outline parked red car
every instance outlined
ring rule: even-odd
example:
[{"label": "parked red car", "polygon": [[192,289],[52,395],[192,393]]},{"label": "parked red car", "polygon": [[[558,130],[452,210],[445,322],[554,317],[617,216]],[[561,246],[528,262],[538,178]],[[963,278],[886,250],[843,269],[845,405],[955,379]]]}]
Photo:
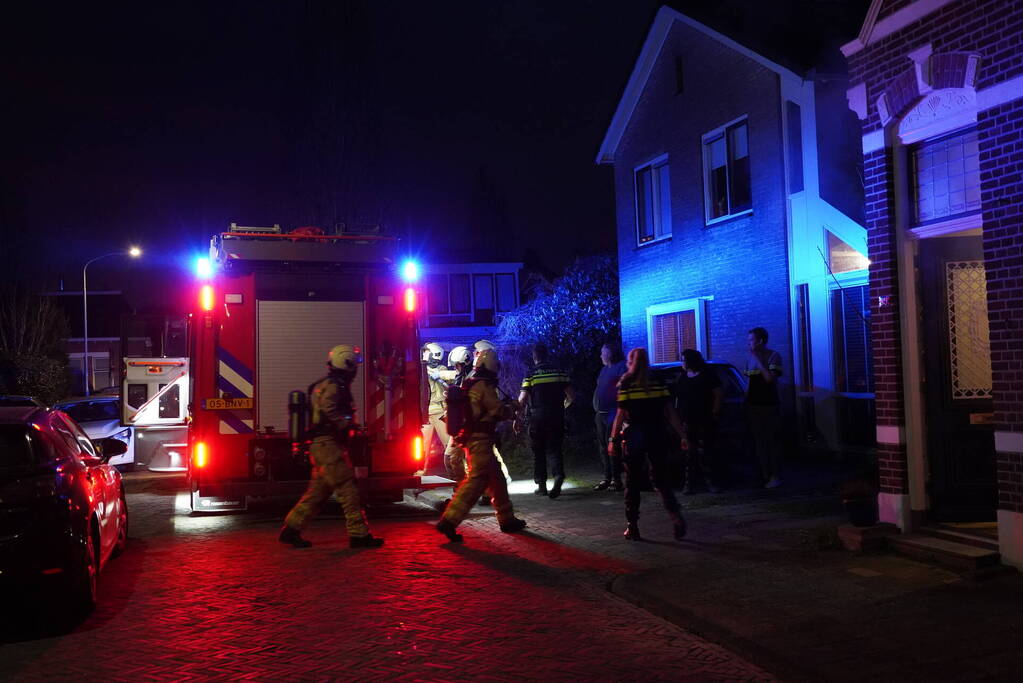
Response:
[{"label": "parked red car", "polygon": [[82,428],[63,412],[32,407],[0,407],[0,581],[5,593],[29,585],[56,588],[63,608],[76,613],[88,612],[96,605],[97,577],[110,558],[122,551],[127,541],[128,513],[120,472],[106,462],[113,456],[124,453],[125,444],[115,439],[90,440]]}]

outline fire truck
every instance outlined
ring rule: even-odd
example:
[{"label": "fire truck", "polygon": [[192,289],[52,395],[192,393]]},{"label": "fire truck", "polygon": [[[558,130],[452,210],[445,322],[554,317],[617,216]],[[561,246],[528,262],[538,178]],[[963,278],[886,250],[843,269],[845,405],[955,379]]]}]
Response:
[{"label": "fire truck", "polygon": [[192,386],[188,435],[191,508],[195,513],[244,510],[252,497],[302,492],[309,481],[308,443],[300,437],[304,393],[326,373],[327,352],[337,344],[352,344],[360,348],[364,361],[352,386],[358,427],[349,433],[349,449],[364,502],[400,502],[405,490],[451,485],[443,480],[434,483],[416,475],[423,463],[421,381],[416,324],[417,291],[412,264],[400,263],[395,239],[377,235],[320,235],[317,231],[281,232],[279,228],[240,228],[232,224],[231,230],[212,237],[209,260],[202,264],[194,289],[194,307],[189,326],[189,351]]}]

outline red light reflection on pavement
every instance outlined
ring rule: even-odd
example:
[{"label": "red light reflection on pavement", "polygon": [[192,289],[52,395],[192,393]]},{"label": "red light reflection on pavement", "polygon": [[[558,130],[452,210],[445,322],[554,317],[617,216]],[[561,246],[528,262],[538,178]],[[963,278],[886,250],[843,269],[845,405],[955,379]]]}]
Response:
[{"label": "red light reflection on pavement", "polygon": [[299,551],[276,543],[277,520],[256,520],[243,516],[213,518],[221,522],[210,526],[203,517],[161,522],[159,533],[132,540],[125,555],[111,562],[100,577],[100,608],[71,635],[0,646],[0,679],[200,680],[209,678],[381,680],[444,680],[470,678],[498,680],[649,680],[652,674],[675,680],[737,679],[766,681],[771,676],[723,650],[607,594],[607,579],[634,568],[629,562],[574,548],[538,535],[500,533],[492,517],[475,518],[465,525],[465,544],[446,544],[426,519],[373,520],[374,531],[388,539],[380,550],[349,550],[340,519],[320,519],[305,533],[315,547]]}]

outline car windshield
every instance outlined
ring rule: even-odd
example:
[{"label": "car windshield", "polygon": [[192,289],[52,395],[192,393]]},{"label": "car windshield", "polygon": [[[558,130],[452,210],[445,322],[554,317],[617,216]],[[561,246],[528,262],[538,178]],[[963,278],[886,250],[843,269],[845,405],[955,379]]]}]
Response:
[{"label": "car windshield", "polygon": [[119,419],[118,405],[116,401],[85,401],[61,405],[57,407],[77,422],[82,423],[96,421],[114,420]]},{"label": "car windshield", "polygon": [[22,425],[0,425],[0,468],[20,468],[34,464],[33,453],[28,428]]}]

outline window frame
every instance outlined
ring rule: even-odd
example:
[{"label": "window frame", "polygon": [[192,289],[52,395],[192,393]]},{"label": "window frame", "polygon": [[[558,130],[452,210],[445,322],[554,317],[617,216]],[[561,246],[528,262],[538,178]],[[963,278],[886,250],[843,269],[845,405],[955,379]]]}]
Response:
[{"label": "window frame", "polygon": [[[637,247],[642,247],[670,240],[673,235],[673,224],[671,209],[671,174],[669,166],[669,155],[665,153],[633,167],[633,191],[635,222],[635,238]],[[657,168],[665,168],[668,180],[668,196],[669,200],[667,209],[668,217],[667,233],[660,236],[656,236],[656,224],[654,228],[653,237],[644,241],[642,237],[642,227],[640,223],[640,199],[639,176],[641,171],[649,169],[651,174],[651,185],[653,185],[654,173]],[[657,216],[661,213],[655,211],[653,215]]]},{"label": "window frame", "polygon": [[[740,126],[746,126],[746,132],[747,158],[751,158],[751,140],[748,115],[743,115],[703,135],[701,139],[701,154],[704,202],[704,218],[706,226],[753,214],[752,172],[752,165],[750,161],[750,207],[733,213],[731,209],[731,158],[728,132]],[[723,215],[715,217],[711,216],[712,201],[711,197],[710,166],[710,144],[720,139],[725,140],[725,167],[726,171],[725,182],[729,212]]]},{"label": "window frame", "polygon": [[[978,155],[979,153],[979,131],[976,123],[971,125],[954,129],[941,134],[920,139],[905,145],[907,166],[907,185],[909,204],[909,231],[914,232],[932,232],[939,235],[945,225],[954,228],[967,223],[972,227],[975,221],[979,226],[982,213],[983,203],[975,209],[933,218],[921,220],[919,214],[919,172],[917,154],[923,147],[945,142],[953,138],[961,138],[972,133],[978,136]],[[978,166],[977,177],[978,193],[981,189],[980,170]]]},{"label": "window frame", "polygon": [[697,345],[697,350],[707,358],[706,309],[706,302],[713,299],[712,295],[707,297],[697,297],[648,306],[646,310],[646,328],[647,348],[651,363],[657,365],[652,360],[657,357],[657,351],[655,347],[654,318],[661,315],[691,311],[695,313],[695,321]]},{"label": "window frame", "polygon": [[[855,398],[872,399],[876,396],[874,392],[847,392],[840,389],[838,379],[838,355],[840,351],[844,353],[845,338],[839,339],[834,331],[835,321],[835,313],[833,301],[834,292],[843,291],[850,288],[867,287],[867,302],[868,308],[870,303],[869,280],[869,269],[862,269],[834,274],[827,289],[828,323],[831,330],[831,352],[832,356],[831,371],[831,379],[835,395],[847,398]],[[866,349],[868,353],[873,353],[873,339]],[[871,333],[868,326],[867,333]]]}]

